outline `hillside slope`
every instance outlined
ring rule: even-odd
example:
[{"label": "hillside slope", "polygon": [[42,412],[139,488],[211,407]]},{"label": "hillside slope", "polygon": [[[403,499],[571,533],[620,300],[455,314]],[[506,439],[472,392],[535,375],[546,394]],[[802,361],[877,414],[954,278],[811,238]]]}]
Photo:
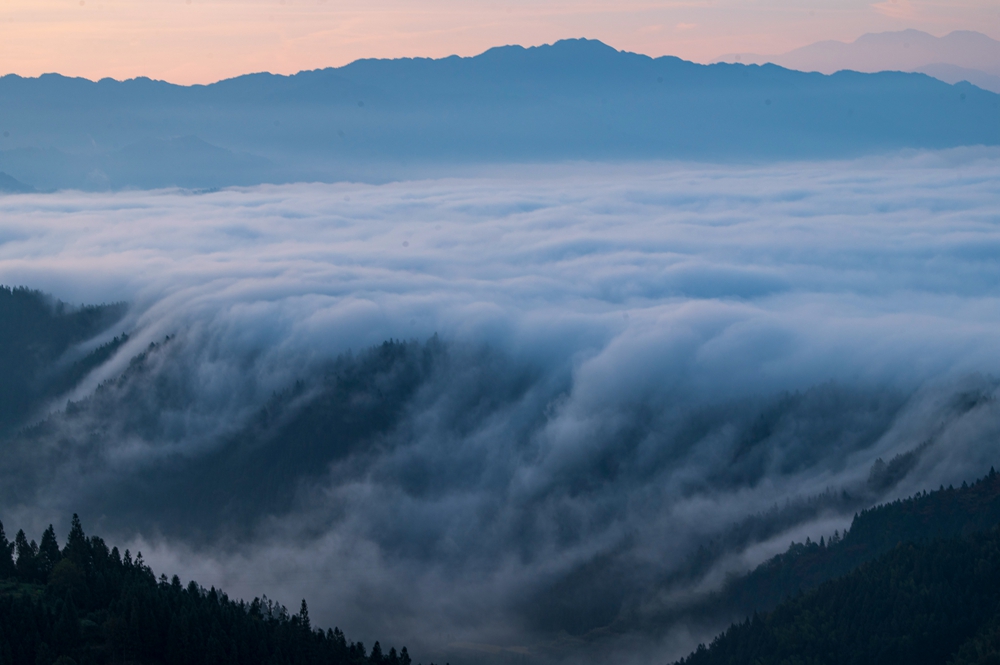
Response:
[{"label": "hillside slope", "polygon": [[687,665],[754,663],[909,663],[915,665],[951,662],[994,662],[1000,655],[996,638],[1000,603],[1000,531],[992,530],[965,538],[935,541],[927,544],[901,544],[888,553],[840,579],[826,583],[813,592],[791,599],[766,615],[755,614],[751,619],[730,628],[706,648],[702,647],[680,663]]},{"label": "hillside slope", "polygon": [[828,542],[793,545],[787,552],[766,562],[744,577],[733,580],[713,602],[743,614],[770,609],[786,598],[818,586],[824,582],[847,573],[863,563],[873,560],[901,543],[924,543],[936,539],[953,538],[990,529],[1000,524],[1000,475],[991,470],[989,475],[969,486],[942,488],[938,490],[862,511],[854,518],[850,530]]},{"label": "hillside slope", "polygon": [[858,513],[848,532],[827,542],[799,544],[731,583],[702,610],[737,613],[750,618],[729,628],[711,644],[679,662],[689,665],[760,662],[868,663],[875,662],[942,663],[953,657],[955,662],[992,662],[975,658],[1000,656],[1000,586],[1000,476],[992,468],[989,475],[971,485],[928,492]]},{"label": "hillside slope", "polygon": [[86,665],[116,662],[131,662],[191,665],[233,663],[380,665],[411,665],[405,646],[398,654],[394,647],[384,654],[377,641],[369,653],[363,644],[348,642],[340,630],[312,628],[305,599],[296,615],[265,597],[248,602],[232,600],[215,588],[206,590],[193,581],[184,587],[177,576],[157,578],[138,553],[135,560],[127,549],[123,556],[116,547],[110,549],[100,537],[86,537],[76,515],[64,549],[60,548],[51,525],[38,544],[19,530],[13,543],[9,543],[0,524],[0,658],[12,665]]}]

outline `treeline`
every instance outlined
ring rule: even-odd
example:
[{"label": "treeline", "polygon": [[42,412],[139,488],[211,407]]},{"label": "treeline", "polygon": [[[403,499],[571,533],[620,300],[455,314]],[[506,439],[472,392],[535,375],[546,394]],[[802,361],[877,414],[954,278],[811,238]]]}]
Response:
[{"label": "treeline", "polygon": [[95,665],[107,663],[157,663],[165,665],[229,665],[265,663],[277,665],[411,665],[407,649],[383,651],[377,641],[369,653],[361,642],[349,642],[339,629],[325,630],[312,627],[304,599],[297,614],[264,597],[249,602],[234,600],[215,588],[206,590],[193,581],[184,587],[178,577],[157,579],[140,555],[108,547],[100,537],[86,536],[76,514],[66,543],[61,549],[51,525],[36,544],[19,531],[10,543],[0,524],[0,665]]},{"label": "treeline", "polygon": [[0,374],[4,379],[0,384],[0,432],[22,424],[26,416],[44,400],[58,395],[70,389],[91,370],[105,360],[126,338],[118,338],[74,362],[59,362],[70,348],[97,335],[121,319],[127,309],[125,304],[73,307],[39,291],[26,288],[0,286]]},{"label": "treeline", "polygon": [[707,647],[702,647],[680,663],[684,665],[742,665],[750,663],[790,663],[842,665],[854,663],[906,663],[910,665],[940,665],[947,662],[1000,662],[997,636],[1000,614],[1000,530],[992,530],[964,538],[898,546],[887,554],[840,579],[823,584],[816,590],[785,602],[769,614],[757,615],[728,629]]},{"label": "treeline", "polygon": [[[732,585],[748,596],[740,599],[749,603],[752,592],[759,592],[761,605],[797,586],[800,591],[768,613],[756,612],[683,660],[680,665],[732,665],[750,663],[843,664],[847,663],[970,664],[1000,663],[1000,526],[1000,475],[991,470],[989,475],[972,485],[945,488],[868,510],[856,516],[850,531],[842,537],[797,545]],[[841,578],[819,583],[836,575],[846,567]],[[811,585],[818,587],[804,594],[801,589]]]},{"label": "treeline", "polygon": [[992,468],[989,474],[971,485],[965,483],[959,488],[943,486],[934,492],[921,492],[911,497],[865,510],[855,515],[849,530],[843,534],[835,533],[830,539],[822,538],[819,542],[793,543],[785,553],[775,556],[746,575],[732,580],[700,610],[705,614],[714,615],[724,612],[745,616],[755,611],[771,610],[786,598],[817,587],[824,582],[841,576],[891,550],[900,543],[920,543],[943,538],[952,538],[988,529],[1000,523],[1000,475]]}]

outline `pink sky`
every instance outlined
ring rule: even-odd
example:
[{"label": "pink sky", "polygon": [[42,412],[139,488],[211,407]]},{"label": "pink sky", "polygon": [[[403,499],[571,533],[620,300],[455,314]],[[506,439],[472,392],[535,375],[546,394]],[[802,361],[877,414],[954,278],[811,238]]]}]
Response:
[{"label": "pink sky", "polygon": [[822,39],[852,40],[865,33],[915,28],[939,35],[958,29],[976,30],[1000,39],[1000,0],[969,0],[926,2],[919,0],[689,0],[662,1],[622,0],[215,0],[0,0],[0,72],[34,76],[48,71],[90,78],[147,76],[179,83],[203,83],[254,71],[284,73],[343,64],[366,57],[474,55],[490,47],[505,44],[536,45],[570,37],[595,37],[617,48],[658,56],[668,54],[703,62],[730,52],[780,53]]}]

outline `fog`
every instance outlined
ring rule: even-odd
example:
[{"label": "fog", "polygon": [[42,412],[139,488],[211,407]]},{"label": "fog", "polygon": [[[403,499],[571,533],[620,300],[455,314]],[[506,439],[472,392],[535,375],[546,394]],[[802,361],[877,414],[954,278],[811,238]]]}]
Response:
[{"label": "fog", "polygon": [[[130,341],[70,394],[37,415],[48,424],[10,447],[2,520],[35,529],[79,511],[88,530],[141,553],[154,569],[249,597],[263,593],[293,607],[307,597],[315,625],[338,625],[352,638],[408,646],[415,660],[665,662],[709,637],[718,626],[685,620],[685,609],[725,580],[806,537],[830,536],[864,506],[984,475],[1000,452],[995,376],[1000,376],[1000,151],[964,149],[850,161],[726,167],[679,163],[575,164],[485,169],[460,179],[361,184],[302,184],[210,191],[27,194],[0,197],[0,283],[40,288],[70,303],[130,302],[129,315],[89,347],[127,331]],[[377,411],[380,425],[356,434],[333,432],[337,451],[304,449],[290,433],[318,404],[344,405],[345,421]],[[892,478],[872,472],[876,460],[908,455]],[[388,339],[406,342],[382,354],[368,349]],[[340,399],[346,376],[366,387]],[[282,425],[258,425],[262,408]]]}]

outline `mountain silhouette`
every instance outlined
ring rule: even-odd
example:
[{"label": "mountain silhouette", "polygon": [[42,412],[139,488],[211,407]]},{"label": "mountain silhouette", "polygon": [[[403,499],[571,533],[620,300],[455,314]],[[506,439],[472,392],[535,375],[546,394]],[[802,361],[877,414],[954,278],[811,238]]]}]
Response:
[{"label": "mountain silhouette", "polygon": [[291,76],[252,74],[208,85],[182,86],[146,79],[88,81],[55,75],[0,78],[0,116],[5,124],[0,145],[0,170],[42,188],[207,187],[304,180],[382,180],[439,173],[461,173],[468,164],[653,159],[747,161],[844,157],[905,149],[932,149],[1000,143],[999,96],[965,83],[951,86],[921,74],[802,73],[771,65],[720,64],[701,65],[671,57],[654,58],[616,50],[598,41],[580,39],[531,48],[505,45],[471,58],[360,60],[343,67],[301,72]]},{"label": "mountain silhouette", "polygon": [[3,172],[0,172],[0,193],[24,193],[34,191],[34,188],[21,182],[7,174]]},{"label": "mountain silhouette", "polygon": [[949,83],[967,81],[984,89],[1000,93],[1000,42],[980,33],[971,31],[955,31],[940,38],[918,30],[908,30],[863,35],[853,42],[824,41],[805,46],[783,54],[771,55],[747,54],[727,54],[718,61],[752,64],[772,63],[791,69],[831,74],[842,69],[863,72],[896,71],[924,73]]}]

